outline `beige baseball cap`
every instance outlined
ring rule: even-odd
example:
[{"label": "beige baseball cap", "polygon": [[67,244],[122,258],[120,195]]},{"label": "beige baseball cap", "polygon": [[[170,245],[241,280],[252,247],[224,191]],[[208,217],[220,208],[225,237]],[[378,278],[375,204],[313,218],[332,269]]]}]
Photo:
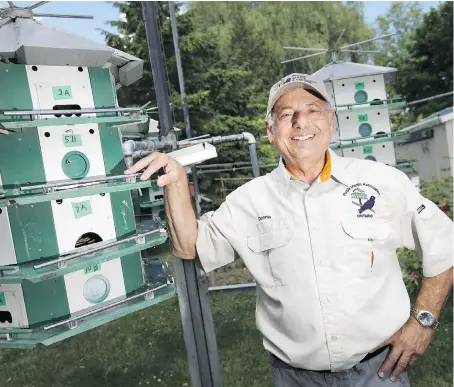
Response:
[{"label": "beige baseball cap", "polygon": [[272,86],[270,90],[267,111],[267,117],[274,106],[276,102],[282,95],[291,90],[298,87],[302,87],[306,89],[315,91],[323,97],[325,101],[331,104],[331,101],[326,89],[324,82],[316,77],[306,74],[297,73],[293,73],[286,76]]}]

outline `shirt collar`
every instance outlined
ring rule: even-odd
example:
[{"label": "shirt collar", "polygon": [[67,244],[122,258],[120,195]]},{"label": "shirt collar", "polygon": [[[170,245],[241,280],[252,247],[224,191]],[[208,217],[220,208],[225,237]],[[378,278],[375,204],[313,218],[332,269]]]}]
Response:
[{"label": "shirt collar", "polygon": [[[326,159],[325,164],[317,180],[322,183],[327,181],[331,178],[333,178],[342,184],[348,186],[349,180],[346,170],[353,160],[338,156],[335,152],[330,149],[328,149],[326,153]],[[282,156],[279,161],[279,164],[275,171],[278,184],[284,194],[286,193],[291,179],[295,178],[286,168]]]}]

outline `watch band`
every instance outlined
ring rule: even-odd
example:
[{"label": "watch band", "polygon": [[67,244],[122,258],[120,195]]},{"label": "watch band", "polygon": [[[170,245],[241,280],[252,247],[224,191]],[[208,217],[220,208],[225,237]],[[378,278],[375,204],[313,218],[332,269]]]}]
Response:
[{"label": "watch band", "polygon": [[[418,308],[417,310],[414,306],[411,311],[411,315],[423,326],[419,320],[419,313],[424,311],[419,309]],[[430,313],[433,317],[434,318],[434,322],[431,325],[425,326],[431,328],[435,330],[437,329],[439,325],[439,321],[435,318],[431,312],[425,311],[424,312]]]}]

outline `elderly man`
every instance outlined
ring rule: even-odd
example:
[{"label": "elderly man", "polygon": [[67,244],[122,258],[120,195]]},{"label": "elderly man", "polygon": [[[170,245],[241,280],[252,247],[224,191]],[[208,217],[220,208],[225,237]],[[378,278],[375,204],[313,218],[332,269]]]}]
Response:
[{"label": "elderly man", "polygon": [[[162,167],[165,173],[158,178],[158,186],[165,186],[166,207],[173,255],[185,259],[193,259],[197,252],[204,269],[208,272],[234,261],[234,250],[240,255],[257,282],[256,324],[264,338],[264,347],[270,353],[274,385],[278,387],[309,386],[409,386],[406,368],[415,362],[427,349],[438,323],[438,317],[452,286],[452,222],[435,204],[421,196],[405,174],[394,168],[372,161],[339,157],[329,149],[335,115],[323,82],[305,74],[290,74],[270,89],[266,126],[269,139],[282,156],[279,165],[273,172],[255,179],[231,193],[217,211],[208,213],[197,221],[192,208],[185,171],[176,161],[164,154],[156,153],[140,161],[127,172],[132,173],[146,168],[140,179],[147,179]],[[424,271],[422,287],[415,304],[411,307],[396,255],[396,249],[403,246],[421,253]]]}]

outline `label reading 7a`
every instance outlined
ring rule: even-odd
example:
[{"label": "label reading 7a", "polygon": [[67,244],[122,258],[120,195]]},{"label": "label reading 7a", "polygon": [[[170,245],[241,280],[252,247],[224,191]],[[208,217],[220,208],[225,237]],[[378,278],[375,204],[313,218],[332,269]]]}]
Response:
[{"label": "label reading 7a", "polygon": [[72,203],[73,211],[74,215],[76,219],[85,216],[92,214],[91,204],[89,200],[85,201],[76,203]]},{"label": "label reading 7a", "polygon": [[81,134],[63,134],[62,137],[64,146],[67,147],[81,146],[82,144]]},{"label": "label reading 7a", "polygon": [[72,95],[71,86],[53,86],[52,88],[53,98],[54,100],[73,99]]}]

